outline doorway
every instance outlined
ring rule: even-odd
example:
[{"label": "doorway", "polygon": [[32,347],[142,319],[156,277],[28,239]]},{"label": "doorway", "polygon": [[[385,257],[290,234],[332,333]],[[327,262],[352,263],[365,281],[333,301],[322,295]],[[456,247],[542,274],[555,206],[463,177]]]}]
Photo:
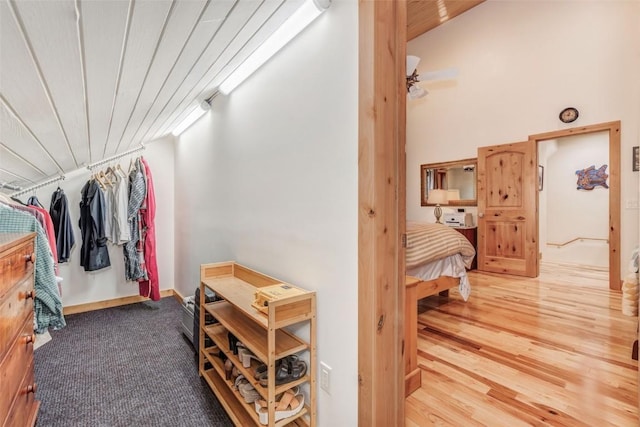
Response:
[{"label": "doorway", "polygon": [[[608,165],[607,169],[608,179],[608,194],[605,198],[608,202],[608,219],[605,223],[609,231],[601,237],[597,236],[593,239],[604,239],[609,241],[607,250],[609,275],[609,288],[613,290],[621,290],[620,231],[620,125],[620,121],[597,124],[529,136],[529,140],[536,145],[536,149],[540,152],[541,143],[549,141],[578,136],[592,137],[596,135],[603,135],[608,143]],[[540,199],[545,187],[545,181],[543,177],[541,189],[539,183],[538,200],[538,210],[540,214]],[[560,242],[550,242],[563,247],[569,245],[572,239],[567,239]],[[601,167],[603,164],[597,164],[596,168]],[[591,165],[584,165],[585,169]],[[603,207],[594,206],[595,209]],[[600,241],[594,240],[589,243]],[[588,236],[576,236],[580,237],[590,237]],[[576,211],[576,215],[580,213]]]},{"label": "doorway", "polygon": [[538,145],[539,211],[539,247],[541,265],[579,268],[608,274],[609,268],[608,219],[609,215],[608,186],[609,144],[607,132],[598,132],[589,134],[568,136],[552,140],[541,141]]}]

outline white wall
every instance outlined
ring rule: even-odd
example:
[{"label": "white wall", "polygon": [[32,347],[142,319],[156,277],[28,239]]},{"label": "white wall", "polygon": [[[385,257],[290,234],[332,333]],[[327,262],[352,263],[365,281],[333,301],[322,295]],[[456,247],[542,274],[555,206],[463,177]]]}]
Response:
[{"label": "white wall", "polygon": [[[543,261],[587,265],[608,268],[609,254],[608,246],[609,190],[599,185],[592,190],[578,190],[576,170],[581,170],[593,165],[597,168],[607,164],[606,174],[609,172],[609,148],[607,131],[600,133],[572,136],[540,142],[538,159],[540,165],[544,166],[544,176],[543,189],[539,194],[540,230],[539,243]],[[560,247],[549,243],[562,244],[581,237],[585,238]]]},{"label": "white wall", "polygon": [[[64,307],[107,300],[134,295],[138,295],[138,283],[125,281],[122,247],[108,243],[111,266],[95,272],[85,272],[80,263],[81,234],[78,225],[80,209],[81,190],[90,176],[90,172],[84,168],[74,173],[68,174],[68,178],[55,184],[38,189],[35,194],[44,207],[49,210],[51,195],[58,185],[63,189],[68,200],[71,219],[76,240],[69,262],[59,265],[59,275],[63,278],[62,289],[62,298]],[[120,163],[123,169],[128,170],[130,158],[141,155],[148,161],[154,181],[155,194],[157,202],[156,220],[157,260],[161,290],[173,289],[174,269],[174,231],[173,190],[174,172],[173,153],[174,145],[171,137],[148,145],[145,151],[121,159]],[[30,193],[19,197],[24,201],[28,200]]]},{"label": "white wall", "polygon": [[[638,201],[638,175],[631,170],[631,146],[640,145],[640,32],[640,2],[630,1],[585,2],[487,1],[441,26],[409,42],[408,53],[422,57],[418,72],[457,66],[460,75],[454,80],[420,83],[430,93],[426,98],[407,102],[407,217],[416,220],[431,216],[427,209],[420,207],[419,164],[477,157],[477,147],[528,140],[528,135],[621,119],[622,193],[621,261],[624,267],[638,241],[638,209],[626,209],[627,201]],[[559,111],[568,106],[579,108],[580,118],[572,124],[562,124],[558,118]]]},{"label": "white wall", "polygon": [[318,422],[320,426],[357,426],[357,235],[357,173],[358,121],[357,74],[357,2],[338,0],[316,21],[274,58],[227,97],[218,95],[206,116],[181,135],[176,146],[176,289],[183,295],[192,295],[199,283],[199,265],[205,263],[232,260],[306,289],[317,291],[318,358],[333,368],[330,395],[318,388]]}]

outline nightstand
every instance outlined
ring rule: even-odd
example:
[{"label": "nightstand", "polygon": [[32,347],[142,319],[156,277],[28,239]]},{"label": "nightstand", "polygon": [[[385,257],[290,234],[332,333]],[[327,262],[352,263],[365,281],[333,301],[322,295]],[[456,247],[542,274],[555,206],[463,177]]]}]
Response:
[{"label": "nightstand", "polygon": [[476,251],[476,256],[474,256],[470,270],[474,270],[477,269],[477,227],[452,227],[466,237],[468,241],[469,241]]}]

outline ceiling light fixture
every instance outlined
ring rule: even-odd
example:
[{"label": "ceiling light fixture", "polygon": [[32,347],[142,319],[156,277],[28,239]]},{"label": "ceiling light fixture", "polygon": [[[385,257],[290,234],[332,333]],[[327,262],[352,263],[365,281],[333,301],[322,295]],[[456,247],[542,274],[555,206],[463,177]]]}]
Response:
[{"label": "ceiling light fixture", "polygon": [[294,13],[222,82],[219,87],[220,92],[226,95],[230,93],[248,77],[266,62],[291,40],[326,10],[330,6],[331,0],[306,0]]},{"label": "ceiling light fixture", "polygon": [[192,125],[206,113],[210,108],[210,104],[205,100],[200,103],[172,130],[172,134],[177,137],[181,134]]}]

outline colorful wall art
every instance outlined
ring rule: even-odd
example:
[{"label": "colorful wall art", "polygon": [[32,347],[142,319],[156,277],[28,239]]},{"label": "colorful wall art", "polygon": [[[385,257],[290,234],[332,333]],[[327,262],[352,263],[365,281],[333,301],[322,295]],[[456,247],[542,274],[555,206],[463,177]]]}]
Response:
[{"label": "colorful wall art", "polygon": [[593,190],[597,186],[601,186],[607,190],[609,188],[606,182],[608,175],[606,172],[607,166],[608,165],[604,165],[597,169],[593,165],[589,167],[582,170],[578,170],[575,172],[578,177],[577,182],[577,190]]}]

